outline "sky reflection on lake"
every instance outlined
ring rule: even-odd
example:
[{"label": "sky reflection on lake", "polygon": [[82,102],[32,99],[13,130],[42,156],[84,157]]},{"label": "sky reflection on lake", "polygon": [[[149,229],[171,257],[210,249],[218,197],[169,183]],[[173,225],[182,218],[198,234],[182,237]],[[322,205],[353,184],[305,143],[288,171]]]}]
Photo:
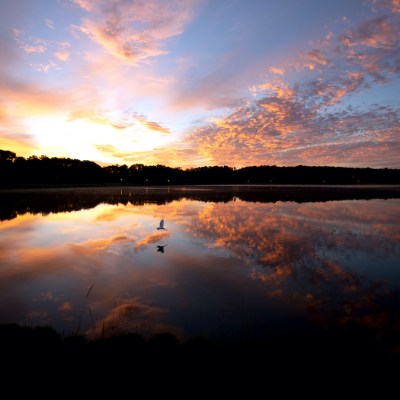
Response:
[{"label": "sky reflection on lake", "polygon": [[[134,331],[149,336],[161,331],[169,331],[181,337],[204,335],[211,338],[260,337],[271,331],[300,326],[311,321],[326,326],[357,323],[378,331],[399,320],[395,305],[400,287],[400,248],[399,199],[351,200],[297,203],[293,201],[251,202],[234,197],[232,201],[222,202],[194,200],[183,197],[164,204],[99,204],[93,208],[78,211],[51,213],[46,215],[26,213],[0,222],[0,321],[31,325],[48,324],[64,334],[80,331],[92,335],[102,334],[109,335]],[[165,221],[165,230],[156,230],[162,217]],[[165,246],[161,252],[157,246]]]}]

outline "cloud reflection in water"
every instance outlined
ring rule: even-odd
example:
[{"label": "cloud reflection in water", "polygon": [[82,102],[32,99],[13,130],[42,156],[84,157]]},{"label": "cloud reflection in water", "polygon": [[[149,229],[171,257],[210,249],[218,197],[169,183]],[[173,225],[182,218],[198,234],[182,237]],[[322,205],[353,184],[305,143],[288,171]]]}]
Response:
[{"label": "cloud reflection in water", "polygon": [[[399,200],[353,200],[305,203],[287,202],[248,202],[237,199],[226,203],[182,199],[164,204],[101,204],[91,209],[43,216],[26,214],[0,224],[0,321],[34,324],[49,324],[65,334],[76,331],[80,314],[83,310],[83,327],[88,334],[108,334],[136,331],[148,336],[166,330],[181,336],[206,334],[211,337],[220,337],[228,334],[239,335],[245,325],[249,336],[260,336],[285,324],[313,321],[328,326],[356,323],[381,331],[386,329],[399,316],[393,311],[400,283],[400,274],[396,265],[400,255],[398,213],[400,206]],[[155,228],[162,216],[167,220],[169,231],[157,232]],[[164,245],[167,240],[169,249],[160,258],[155,245]],[[87,302],[85,296],[90,285],[94,285]]]}]

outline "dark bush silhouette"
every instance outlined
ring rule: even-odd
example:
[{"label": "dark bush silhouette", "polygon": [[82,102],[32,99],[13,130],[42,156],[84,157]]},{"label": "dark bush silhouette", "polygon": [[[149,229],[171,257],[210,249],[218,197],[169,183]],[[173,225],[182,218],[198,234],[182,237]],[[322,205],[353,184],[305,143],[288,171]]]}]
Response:
[{"label": "dark bush silhouette", "polygon": [[339,365],[346,366],[347,362],[361,366],[368,364],[391,367],[400,361],[398,353],[399,337],[387,339],[373,333],[364,327],[354,324],[343,328],[338,326],[328,329],[315,325],[310,325],[306,328],[267,332],[264,338],[233,342],[211,341],[205,338],[189,338],[181,342],[170,333],[160,333],[147,340],[137,333],[129,333],[118,336],[88,340],[83,336],[63,337],[49,327],[21,327],[14,324],[0,324],[0,346],[3,361],[13,360],[19,363],[27,361],[34,363],[40,362],[67,365],[86,370],[90,368],[111,369],[148,365],[159,368],[170,368],[172,360],[188,365],[205,365],[211,368],[234,365],[239,362],[257,362],[282,363],[288,365],[303,366],[308,363],[320,366]]}]

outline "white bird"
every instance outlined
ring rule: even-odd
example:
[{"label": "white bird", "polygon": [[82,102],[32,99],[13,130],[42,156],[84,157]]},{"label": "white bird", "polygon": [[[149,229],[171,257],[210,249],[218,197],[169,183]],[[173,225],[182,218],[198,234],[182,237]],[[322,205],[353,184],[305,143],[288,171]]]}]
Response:
[{"label": "white bird", "polygon": [[164,227],[164,219],[161,219],[160,222],[159,227],[157,227],[157,230],[166,230]]}]

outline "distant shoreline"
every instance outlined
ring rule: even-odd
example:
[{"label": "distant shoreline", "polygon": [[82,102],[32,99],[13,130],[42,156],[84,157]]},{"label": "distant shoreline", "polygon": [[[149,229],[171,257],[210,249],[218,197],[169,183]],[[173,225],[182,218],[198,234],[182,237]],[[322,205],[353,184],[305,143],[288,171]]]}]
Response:
[{"label": "distant shoreline", "polygon": [[147,165],[141,164],[100,166],[93,161],[42,156],[38,157],[32,156],[27,159],[18,156],[13,152],[5,150],[0,150],[0,186],[26,185],[66,187],[125,185],[143,186],[196,185],[266,185],[270,184],[275,185],[326,185],[349,184],[353,185],[364,184],[400,184],[400,169],[386,168],[323,166],[308,166],[304,165],[290,166],[262,165],[236,168],[227,166],[204,166],[185,169],[163,165]]},{"label": "distant shoreline", "polygon": [[241,201],[255,203],[295,202],[299,203],[356,200],[400,199],[400,185],[214,185],[136,186],[107,185],[75,186],[27,185],[23,187],[5,188],[0,189],[0,221],[14,218],[25,213],[47,213],[68,212],[92,208],[102,203],[115,205],[122,204],[142,205],[147,204],[165,204],[186,199],[203,202],[226,203],[232,201]]},{"label": "distant shoreline", "polygon": [[323,184],[297,183],[257,184],[258,183],[250,184],[176,184],[166,185],[160,184],[148,185],[125,183],[127,184],[115,183],[70,183],[55,184],[51,183],[35,184],[23,184],[20,183],[16,184],[6,184],[0,185],[0,191],[27,189],[61,189],[65,188],[69,189],[78,188],[127,188],[170,189],[179,189],[214,188],[287,188],[294,187],[327,188],[354,188],[365,189],[369,188],[400,189],[400,184],[384,183],[369,183],[363,184],[345,183]]}]

